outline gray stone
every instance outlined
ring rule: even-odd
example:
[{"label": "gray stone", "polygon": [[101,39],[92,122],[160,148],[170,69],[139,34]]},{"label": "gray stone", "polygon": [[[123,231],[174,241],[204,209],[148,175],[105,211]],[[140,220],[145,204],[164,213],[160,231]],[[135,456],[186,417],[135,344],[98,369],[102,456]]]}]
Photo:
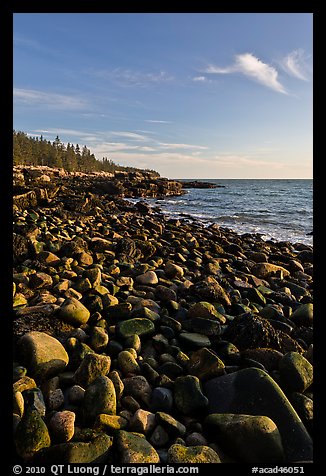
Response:
[{"label": "gray stone", "polygon": [[67,442],[72,439],[75,430],[74,426],[75,418],[76,416],[74,412],[68,411],[66,410],[61,412],[56,412],[52,417],[49,423],[49,429],[54,441],[60,443]]},{"label": "gray stone", "polygon": [[149,434],[155,428],[156,422],[155,414],[145,410],[139,408],[134,414],[130,422],[130,430],[136,432],[142,433],[145,435]]},{"label": "gray stone", "polygon": [[186,427],[170,415],[164,412],[157,412],[156,415],[156,419],[158,424],[162,426],[167,432],[169,434],[172,436],[176,437],[177,436],[181,436],[185,435],[186,431]]},{"label": "gray stone", "polygon": [[158,278],[155,272],[153,271],[148,271],[143,274],[137,276],[136,278],[136,282],[143,285],[153,285],[158,284]]}]

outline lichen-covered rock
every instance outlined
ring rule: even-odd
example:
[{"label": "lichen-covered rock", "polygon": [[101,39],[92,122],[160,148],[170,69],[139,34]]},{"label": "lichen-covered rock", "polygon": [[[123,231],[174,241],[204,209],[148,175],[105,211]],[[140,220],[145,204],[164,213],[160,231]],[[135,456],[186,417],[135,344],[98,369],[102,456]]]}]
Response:
[{"label": "lichen-covered rock", "polygon": [[120,460],[122,464],[153,463],[159,463],[160,461],[159,455],[152,445],[145,439],[141,437],[126,431],[121,430],[118,434],[117,439],[117,446],[120,456]]},{"label": "lichen-covered rock", "polygon": [[185,435],[186,431],[186,427],[170,415],[164,412],[157,412],[155,416],[158,424],[162,426],[167,432],[169,434],[172,436],[181,436]]},{"label": "lichen-covered rock", "polygon": [[312,384],[313,380],[313,367],[310,362],[297,352],[289,352],[280,360],[279,367],[281,383],[284,388],[296,392],[303,392]]},{"label": "lichen-covered rock", "polygon": [[113,441],[112,437],[102,433],[97,435],[87,442],[79,441],[71,441],[64,443],[53,445],[49,448],[45,448],[38,453],[36,458],[33,459],[33,463],[38,464],[47,464],[51,463],[58,464],[58,462],[65,464],[71,463],[72,464],[79,463],[77,464],[94,463],[105,463],[111,451]]},{"label": "lichen-covered rock", "polygon": [[290,275],[290,273],[288,270],[281,266],[270,263],[264,262],[261,263],[258,263],[253,266],[251,270],[252,274],[253,274],[259,278],[265,279],[268,278],[276,273],[282,273],[284,278]]},{"label": "lichen-covered rock", "polygon": [[154,323],[150,319],[142,318],[135,318],[122,321],[117,324],[117,331],[118,335],[124,339],[136,334],[141,337],[142,336],[146,336],[150,335],[154,333],[155,329]]},{"label": "lichen-covered rock", "polygon": [[99,376],[92,384],[87,387],[82,404],[82,410],[85,423],[93,423],[97,416],[101,414],[116,415],[116,395],[114,386],[111,380],[105,376]]},{"label": "lichen-covered rock", "polygon": [[58,312],[58,317],[67,323],[78,327],[83,326],[81,325],[86,324],[90,316],[90,312],[81,302],[74,298],[67,298],[63,303],[60,308]]},{"label": "lichen-covered rock", "polygon": [[205,301],[216,302],[220,304],[230,306],[231,302],[227,292],[224,289],[213,276],[208,276],[193,286],[193,290],[199,297]]},{"label": "lichen-covered rock", "polygon": [[257,416],[238,414],[216,414],[210,414],[205,420],[204,425],[212,440],[219,444],[227,452],[231,454],[241,462],[252,464],[266,464],[284,461],[284,456],[281,437],[277,427],[273,421],[268,417],[264,416]]},{"label": "lichen-covered rock", "polygon": [[102,414],[98,414],[95,420],[94,427],[97,431],[104,431],[105,433],[114,435],[118,430],[124,430],[128,425],[128,420],[122,416],[116,415]]},{"label": "lichen-covered rock", "polygon": [[199,379],[196,376],[189,375],[185,376],[179,377],[175,380],[174,387],[174,401],[177,408],[182,414],[188,415],[195,414],[207,408],[208,400],[202,391]]},{"label": "lichen-covered rock", "polygon": [[313,324],[313,303],[308,303],[300,305],[293,313],[292,312],[291,318],[296,324],[306,326],[312,326]]},{"label": "lichen-covered rock", "polygon": [[53,376],[63,371],[68,363],[69,359],[68,355],[62,344],[55,338],[45,333],[36,331],[32,331],[21,337],[18,343],[18,347],[22,357],[22,361],[29,371],[31,376],[37,379],[45,379]]},{"label": "lichen-covered rock", "polygon": [[263,415],[268,417],[276,424],[281,436],[286,461],[308,461],[312,460],[312,440],[302,422],[281,389],[273,379],[265,372],[257,368],[248,368],[208,380],[203,386],[209,401],[208,413],[228,413],[252,415]]},{"label": "lichen-covered rock", "polygon": [[214,353],[210,350],[204,347],[203,348],[191,353],[189,361],[187,363],[187,369],[189,374],[197,376],[201,381],[207,380],[209,379],[225,373],[225,366],[222,360]]},{"label": "lichen-covered rock", "polygon": [[213,449],[207,446],[192,446],[188,447],[178,444],[173,444],[168,451],[167,459],[167,463],[191,464],[206,463],[221,463],[219,456]]},{"label": "lichen-covered rock", "polygon": [[93,382],[94,382],[97,377],[105,375],[110,371],[111,361],[110,356],[101,355],[93,353],[88,353],[84,358],[81,363],[77,370],[75,371],[74,378],[75,383],[80,386],[85,388]]},{"label": "lichen-covered rock", "polygon": [[33,457],[34,454],[43,448],[50,446],[51,442],[49,431],[40,414],[36,409],[30,409],[26,411],[17,427],[15,434],[15,441],[17,452],[24,460],[28,460]]}]

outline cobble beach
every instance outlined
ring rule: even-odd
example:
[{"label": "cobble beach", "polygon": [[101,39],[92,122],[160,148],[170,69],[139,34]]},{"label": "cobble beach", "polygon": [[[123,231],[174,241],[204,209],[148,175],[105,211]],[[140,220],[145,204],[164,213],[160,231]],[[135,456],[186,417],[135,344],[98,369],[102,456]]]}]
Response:
[{"label": "cobble beach", "polygon": [[260,233],[238,233],[216,223],[205,225],[199,221],[168,216],[159,207],[146,204],[146,197],[182,196],[182,187],[175,181],[128,176],[115,179],[53,173],[42,169],[33,174],[26,168],[15,171],[14,204],[13,338],[14,344],[13,397],[14,445],[18,462],[63,464],[100,462],[109,464],[176,463],[186,464],[209,463],[289,464],[312,462],[313,387],[313,250],[311,244],[264,240]]}]

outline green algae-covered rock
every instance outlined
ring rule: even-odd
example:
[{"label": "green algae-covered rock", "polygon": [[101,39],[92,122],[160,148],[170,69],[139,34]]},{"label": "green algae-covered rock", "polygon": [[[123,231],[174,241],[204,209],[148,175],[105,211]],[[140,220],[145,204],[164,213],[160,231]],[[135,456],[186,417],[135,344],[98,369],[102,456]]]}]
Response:
[{"label": "green algae-covered rock", "polygon": [[138,463],[159,463],[160,459],[158,454],[151,444],[145,439],[139,436],[123,430],[118,432],[117,440],[117,444],[118,450],[120,454],[120,462],[123,464],[129,463],[133,464]]},{"label": "green algae-covered rock", "polygon": [[296,392],[302,392],[308,388],[312,384],[313,380],[313,367],[307,359],[297,352],[289,352],[280,360],[279,364],[279,368],[281,383],[284,388]]},{"label": "green algae-covered rock", "polygon": [[200,381],[197,376],[188,375],[179,377],[175,380],[174,387],[174,401],[177,408],[182,414],[188,415],[195,414],[199,411],[201,411],[206,408],[208,404],[208,400],[203,393],[201,388]]},{"label": "green algae-covered rock", "polygon": [[142,336],[146,336],[150,335],[154,333],[155,329],[154,323],[150,319],[142,318],[132,318],[134,319],[129,319],[118,323],[116,328],[118,334],[124,339],[136,334],[141,337]]},{"label": "green algae-covered rock", "polygon": [[85,388],[93,382],[94,382],[97,377],[105,375],[110,371],[111,361],[110,356],[101,355],[94,353],[88,353],[84,358],[76,371],[74,375],[74,380],[76,384],[81,386]]},{"label": "green algae-covered rock", "polygon": [[93,437],[91,441],[87,442],[77,441],[68,441],[70,442],[55,445],[40,451],[37,456],[33,461],[35,464],[50,463],[57,463],[59,462],[63,464],[72,463],[82,464],[87,463],[105,463],[111,450],[113,438],[103,433],[100,433]]},{"label": "green algae-covered rock", "polygon": [[220,445],[224,449],[242,462],[253,464],[263,464],[280,462],[284,461],[284,456],[281,438],[280,434],[275,424],[269,417],[238,414],[211,414],[204,420],[204,427],[213,441]]},{"label": "green algae-covered rock", "polygon": [[78,327],[82,325],[86,324],[90,316],[90,312],[81,302],[74,298],[67,298],[63,303],[58,312],[58,317],[67,323]]},{"label": "green algae-covered rock", "polygon": [[190,358],[188,362],[186,367],[189,373],[196,376],[202,381],[221,375],[225,374],[225,366],[221,359],[214,353],[205,347],[203,348],[191,353]]},{"label": "green algae-covered rock", "polygon": [[116,415],[116,395],[113,383],[107,376],[100,376],[92,384],[87,387],[82,404],[82,410],[85,423],[86,422],[94,422],[97,416],[101,414]]},{"label": "green algae-covered rock", "polygon": [[95,418],[94,428],[98,431],[103,431],[109,434],[115,434],[119,430],[125,429],[128,425],[128,420],[122,416],[116,415],[100,414]]},{"label": "green algae-covered rock", "polygon": [[189,309],[188,314],[188,318],[193,318],[198,317],[206,319],[210,319],[220,321],[223,325],[226,321],[225,317],[217,311],[214,305],[208,302],[202,301],[192,305]]},{"label": "green algae-covered rock", "polygon": [[313,326],[313,303],[306,303],[301,305],[293,312],[291,316],[291,320],[292,320],[299,325]]},{"label": "green algae-covered rock", "polygon": [[168,451],[167,459],[167,463],[184,463],[188,464],[207,463],[221,463],[220,459],[217,453],[211,448],[207,446],[191,446],[187,447],[179,444],[173,444]]},{"label": "green algae-covered rock", "polygon": [[69,359],[68,355],[62,344],[55,338],[45,333],[36,331],[32,331],[21,337],[18,342],[18,347],[21,354],[23,362],[26,366],[31,376],[38,379],[44,379],[49,378],[63,371],[68,363]]},{"label": "green algae-covered rock", "polygon": [[122,372],[124,375],[133,374],[139,374],[140,372],[140,368],[134,356],[130,351],[124,350],[125,351],[121,351],[118,355],[118,362],[119,368]]},{"label": "green algae-covered rock", "polygon": [[39,412],[35,409],[27,409],[25,412],[20,422],[17,427],[15,435],[15,441],[17,453],[25,460],[30,459],[35,453],[43,448],[50,446],[51,442],[48,429]]},{"label": "green algae-covered rock", "polygon": [[312,440],[302,422],[285,395],[281,389],[273,379],[265,372],[257,368],[248,368],[209,380],[203,384],[204,390],[209,400],[208,413],[231,413],[251,415],[261,415],[268,416],[276,425],[281,435],[286,461],[308,461],[312,460]]}]

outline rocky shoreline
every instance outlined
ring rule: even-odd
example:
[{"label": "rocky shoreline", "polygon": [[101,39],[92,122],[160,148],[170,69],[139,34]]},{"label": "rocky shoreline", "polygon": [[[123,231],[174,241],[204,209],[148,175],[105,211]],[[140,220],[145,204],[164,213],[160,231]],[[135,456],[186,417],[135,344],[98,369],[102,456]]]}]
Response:
[{"label": "rocky shoreline", "polygon": [[[312,462],[313,386],[313,247],[297,243],[263,241],[260,235],[238,234],[215,224],[207,227],[195,221],[171,219],[143,201],[132,204],[120,198],[128,196],[128,178],[121,179],[125,190],[115,194],[110,184],[95,189],[93,185],[113,181],[108,177],[51,175],[50,181],[40,175],[31,177],[16,170],[14,175],[13,296],[13,408],[14,444],[17,461],[27,463],[140,463],[185,464],[208,463],[290,464]],[[167,194],[180,193],[180,186],[166,185]],[[131,186],[134,198],[139,187]]]}]

